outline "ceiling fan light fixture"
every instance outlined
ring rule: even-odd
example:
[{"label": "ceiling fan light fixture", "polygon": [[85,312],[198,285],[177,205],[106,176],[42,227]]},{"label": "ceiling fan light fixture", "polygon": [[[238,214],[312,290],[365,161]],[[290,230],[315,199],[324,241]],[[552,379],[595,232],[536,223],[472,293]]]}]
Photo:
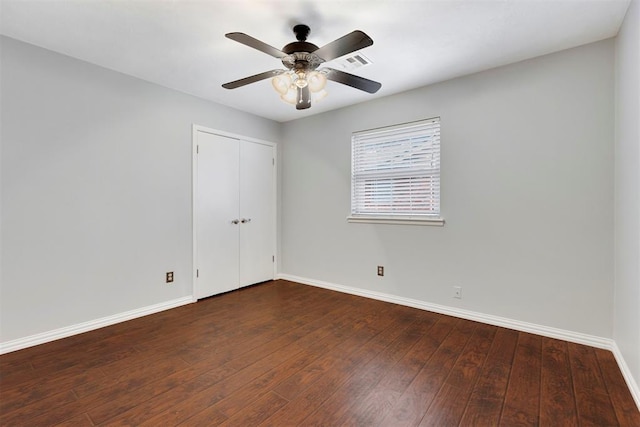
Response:
[{"label": "ceiling fan light fixture", "polygon": [[281,50],[273,47],[244,33],[235,32],[224,34],[228,38],[279,59],[287,70],[275,69],[226,83],[221,86],[226,89],[234,89],[266,79],[271,78],[273,88],[280,96],[283,101],[296,106],[297,110],[304,110],[310,108],[312,102],[318,101],[328,96],[325,87],[328,79],[369,93],[376,93],[381,87],[380,83],[335,69],[329,68],[317,70],[323,63],[357,51],[372,45],[373,41],[370,37],[360,30],[353,31],[319,48],[315,45],[306,41],[310,31],[307,25],[297,25],[293,28],[297,41],[288,44]]}]

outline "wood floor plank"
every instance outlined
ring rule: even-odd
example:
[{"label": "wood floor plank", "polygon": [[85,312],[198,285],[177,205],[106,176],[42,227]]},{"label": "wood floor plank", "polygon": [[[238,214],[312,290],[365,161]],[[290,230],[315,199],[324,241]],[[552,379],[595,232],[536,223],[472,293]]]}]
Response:
[{"label": "wood floor plank", "polygon": [[[48,413],[51,418],[44,414],[43,423],[52,421],[59,422],[69,417],[73,417],[80,413],[89,412],[89,415],[97,407],[112,405],[121,400],[126,400],[126,405],[136,405],[136,396],[142,396],[147,397],[161,391],[151,389],[155,383],[154,377],[168,378],[187,367],[186,363],[177,359],[171,359],[163,361],[158,361],[146,369],[138,371],[128,371],[118,378],[116,382],[96,393],[87,396],[72,403],[58,407]],[[60,414],[59,417],[53,414]]]},{"label": "wood floor plank", "polygon": [[[133,396],[143,400],[134,406],[122,408],[111,417],[102,423],[111,426],[123,425],[124,426],[139,425],[161,414],[170,413],[173,418],[183,420],[194,414],[189,408],[190,405],[185,403],[203,391],[208,389],[236,373],[236,371],[223,365],[217,368],[211,369],[213,365],[209,365],[205,368],[201,366],[189,368],[188,373],[182,372],[173,377],[169,377],[158,380],[156,384],[149,386],[150,391],[164,389],[165,391],[150,395],[148,399],[144,400],[144,395]],[[195,374],[208,369],[208,371],[199,375]]]},{"label": "wood floor plank", "polygon": [[577,411],[581,421],[580,424],[586,426],[615,426],[619,424],[605,384],[601,374],[599,365],[593,348],[587,347],[572,343],[568,343],[569,356],[573,381],[575,392]]},{"label": "wood floor plank", "polygon": [[241,369],[249,365],[258,359],[285,346],[295,342],[296,346],[303,348],[309,348],[309,343],[325,343],[328,345],[326,338],[332,331],[326,325],[335,321],[348,321],[351,317],[348,307],[341,307],[322,313],[309,310],[299,316],[295,327],[291,326],[286,326],[286,333],[279,332],[275,337],[267,340],[263,343],[259,344],[245,352],[232,358],[228,365],[236,369]]},{"label": "wood floor plank", "polygon": [[[321,337],[326,335],[326,331],[331,330],[327,325],[326,319],[324,322],[318,322],[317,320],[309,319],[310,324],[315,325],[310,329],[303,326],[302,329],[308,332],[313,336],[313,329],[322,330],[318,335],[314,336],[317,342],[323,343]],[[184,407],[179,406],[168,409],[163,413],[159,414],[155,419],[151,419],[148,423],[153,424],[162,421],[167,422],[167,416],[171,416],[171,413],[176,413],[181,414],[188,411],[190,403],[185,403]],[[228,365],[237,368],[244,368],[249,364],[251,360],[255,362],[260,359],[247,359],[245,357],[240,357],[240,359],[235,359],[228,362]],[[279,349],[278,351],[290,354],[293,350],[284,346],[282,342],[280,342]],[[343,317],[341,322],[348,322],[354,319],[357,314],[344,312],[352,317]],[[216,407],[217,403],[204,399],[205,405]],[[236,405],[246,405],[248,401],[242,400],[236,401]],[[225,399],[223,398],[220,404],[221,409],[225,410],[224,403]],[[329,341],[323,347],[328,350],[331,344]],[[295,339],[297,335],[294,329],[293,334],[292,334]],[[266,355],[263,351],[261,358]],[[234,394],[231,390],[229,397]],[[321,321],[324,317],[318,317]],[[284,336],[287,337],[292,331]],[[249,387],[252,385],[250,384],[244,387]],[[333,301],[328,301],[332,304],[333,304]],[[338,323],[339,327],[341,324],[339,321]],[[237,392],[241,393],[242,389]],[[246,352],[243,356],[247,356]],[[268,373],[264,375],[270,374]],[[210,390],[206,392],[212,391]],[[196,395],[195,399],[197,399]]]},{"label": "wood floor plank", "polygon": [[[185,327],[176,327],[167,332],[142,341],[135,346],[139,349],[154,352],[169,350],[175,350],[178,345],[180,353],[185,360],[192,362],[197,362],[197,356],[207,356],[215,346],[224,348],[228,344],[235,344],[239,340],[257,336],[261,333],[257,328],[261,325],[267,324],[274,318],[273,301],[273,296],[260,291],[260,287],[252,287],[250,291],[256,291],[256,301],[252,302],[250,298],[240,299],[234,298],[237,294],[246,295],[245,289],[223,295],[225,303],[217,305],[215,310],[208,310],[199,317],[188,320]],[[286,306],[288,313],[295,309],[299,310],[295,301],[301,297],[294,291],[291,303]],[[197,304],[207,306],[215,304],[217,300],[213,299],[206,299]],[[251,305],[251,311],[246,310],[247,305]],[[286,313],[279,317],[286,317]]]},{"label": "wood floor plank", "polygon": [[302,421],[306,426],[343,425],[348,423],[343,419],[350,415],[353,407],[376,386],[388,371],[394,367],[416,344],[432,325],[422,322],[418,323],[414,320],[407,325],[398,324],[395,328],[404,329],[402,333],[386,348],[361,367],[315,411],[308,416],[308,421]]},{"label": "wood floor plank", "polygon": [[[320,343],[307,350],[312,351],[320,351],[322,356],[306,367],[293,375],[274,388],[275,392],[293,402],[296,397],[330,371],[337,368],[351,352],[355,351],[357,345],[364,345],[377,331],[370,328],[375,327],[376,321],[389,312],[391,308],[386,308],[384,312],[378,312],[362,317],[357,313],[353,313],[353,319],[349,321],[338,321],[331,325],[332,339],[327,343]],[[378,320],[378,324],[382,323]]]},{"label": "wood floor plank", "polygon": [[[19,407],[13,410],[0,412],[0,426],[22,425],[31,424],[34,419],[39,416],[46,416],[51,410],[51,408],[64,407],[62,406],[73,404],[77,402],[77,398],[73,391],[67,390],[63,390],[56,393],[52,393],[34,401],[28,400],[24,401]],[[0,394],[4,399],[4,392]]]},{"label": "wood floor plank", "polygon": [[[3,358],[0,358],[0,385],[3,387],[10,388],[17,387],[27,382],[33,381],[38,379],[38,376],[29,363],[22,360],[21,362],[15,363],[10,362],[6,363],[1,362]],[[21,352],[16,352],[14,353],[10,353],[6,356],[13,354]]]},{"label": "wood floor plank", "polygon": [[502,328],[498,328],[494,337],[492,346],[481,370],[462,418],[460,424],[464,426],[493,426],[498,425],[506,392],[518,338],[518,332]]},{"label": "wood floor plank", "polygon": [[55,427],[93,427],[94,425],[93,423],[86,413],[85,413],[71,419],[55,425]]},{"label": "wood floor plank", "polygon": [[438,425],[442,426],[453,425],[458,425],[463,415],[477,377],[490,349],[496,331],[495,327],[479,324],[452,369],[444,384],[425,414],[420,424],[425,426]]},{"label": "wood floor plank", "polygon": [[421,338],[398,363],[388,370],[382,377],[379,383],[365,396],[356,403],[349,412],[341,418],[340,423],[344,425],[374,425],[376,421],[382,420],[391,410],[430,358],[453,328],[456,320],[448,316],[434,315],[435,324],[424,332]]},{"label": "wood floor plank", "polygon": [[[288,347],[283,347],[276,352],[272,353],[239,371],[235,374],[217,384],[190,397],[189,401],[185,401],[173,406],[162,413],[146,421],[141,425],[158,425],[159,422],[168,422],[176,424],[186,420],[184,414],[195,411],[201,411],[220,402],[235,392],[250,384],[252,379],[263,375],[271,370],[280,363],[292,355],[292,349]],[[295,344],[299,351],[301,347]]]},{"label": "wood floor plank", "polygon": [[29,381],[29,385],[23,385],[9,389],[2,393],[2,401],[0,401],[0,413],[4,414],[15,410],[24,406],[24,402],[30,402],[34,404],[42,399],[49,398],[59,394],[61,390],[72,390],[76,384],[80,384],[93,380],[91,379],[100,380],[105,379],[104,375],[99,371],[94,373],[86,374],[81,373],[64,376],[59,382],[57,377],[47,377],[38,382],[33,383]]},{"label": "wood floor plank", "polygon": [[546,425],[577,426],[577,415],[567,346],[565,342],[548,338],[542,338],[542,356],[540,402],[540,425]]},{"label": "wood floor plank", "polygon": [[382,351],[402,333],[412,322],[408,322],[403,328],[398,326],[398,313],[403,310],[396,306],[387,306],[383,311],[379,311],[362,322],[363,327],[358,327],[345,343],[338,353],[331,355],[335,362],[332,369],[327,371],[308,387],[291,396],[290,402],[260,425],[269,426],[294,425],[302,423],[309,414],[313,412],[329,398],[347,381],[353,376],[358,368],[364,365]]},{"label": "wood floor plank", "polygon": [[[118,416],[113,422],[117,421],[119,422],[125,419],[132,424],[137,424],[164,411],[168,411],[177,403],[183,404],[185,399],[185,394],[176,395],[176,393],[170,392],[152,399],[140,405],[145,411],[128,411]],[[251,363],[236,364],[237,356],[243,357],[247,353],[243,353],[242,345],[229,346],[229,350],[218,351],[213,354],[210,353],[207,359],[202,360],[192,367],[195,367],[199,365],[204,366],[210,365],[215,366],[222,364],[230,369],[234,370],[239,367],[243,367]],[[267,351],[263,347],[259,357],[264,357],[278,349],[282,355],[286,352],[291,353],[295,353],[299,348],[286,347],[285,336],[278,340],[272,341],[275,345],[271,350]],[[184,391],[185,387],[189,389],[189,393],[185,393],[187,397],[193,393],[201,390],[197,387],[188,387],[188,385],[182,385],[178,388]],[[179,412],[181,410],[173,408]]]},{"label": "wood floor plank", "polygon": [[78,369],[67,369],[63,376],[58,375],[50,375],[39,378],[33,379],[12,387],[7,387],[3,393],[3,398],[0,404],[0,413],[10,412],[23,406],[25,402],[35,402],[46,397],[57,393],[61,390],[70,390],[87,383],[96,382],[100,383],[106,380],[106,377],[100,369],[92,369],[88,370]]},{"label": "wood floor plank", "polygon": [[454,365],[461,354],[460,349],[465,347],[473,332],[473,328],[459,328],[464,321],[456,321],[453,329],[447,336],[407,389],[398,400],[390,412],[379,425],[384,426],[413,426],[419,424],[434,398],[440,390]]},{"label": "wood floor plank", "polygon": [[[100,405],[93,405],[87,412],[92,421],[97,425],[102,424],[123,413],[139,406],[144,406],[145,402],[157,396],[161,396],[178,386],[185,381],[185,377],[192,375],[192,371],[188,368],[180,370],[177,370],[169,375],[161,375],[159,380],[154,381],[132,390],[128,387],[114,387],[111,398]],[[198,377],[199,381],[206,384],[215,384],[235,374],[234,371],[224,367],[220,367]],[[128,392],[122,393],[123,390],[128,390]]]},{"label": "wood floor plank", "polygon": [[250,406],[246,407],[220,425],[225,426],[253,426],[258,425],[263,421],[278,411],[288,403],[288,400],[271,391],[269,391]]},{"label": "wood floor plank", "polygon": [[[40,377],[57,372],[62,369],[73,367],[89,368],[97,365],[101,365],[104,358],[109,358],[122,352],[126,354],[131,351],[131,347],[139,340],[141,336],[148,337],[153,329],[160,329],[160,324],[148,325],[144,320],[138,323],[144,325],[125,329],[120,333],[113,332],[109,334],[103,330],[111,330],[106,327],[93,332],[101,339],[90,340],[91,333],[86,338],[78,343],[73,343],[62,352],[48,352],[32,357],[32,364],[36,373]],[[122,325],[113,325],[117,328],[122,328]],[[67,357],[63,356],[67,352]]]},{"label": "wood floor plank", "polygon": [[278,384],[316,359],[317,355],[304,351],[278,365],[261,376],[251,381],[219,402],[211,407],[228,417],[232,417],[237,413],[251,406],[253,402],[270,392]]},{"label": "wood floor plank", "polygon": [[191,426],[195,427],[208,426],[218,426],[224,423],[227,419],[224,415],[216,411],[206,409],[189,418],[177,425],[182,426]]},{"label": "wood floor plank", "polygon": [[132,348],[133,352],[119,353],[122,357],[114,361],[110,360],[106,361],[101,365],[87,369],[87,372],[99,371],[103,377],[95,377],[81,383],[76,384],[73,389],[78,398],[82,398],[119,383],[128,373],[147,369],[159,361],[176,358],[181,366],[185,366],[186,363],[171,353],[158,352],[151,354],[141,354],[136,350]]},{"label": "wood floor plank", "polygon": [[639,426],[640,414],[611,352],[315,287],[280,280],[253,286],[145,317],[0,356],[0,425],[9,427],[42,426],[137,426],[212,425],[397,426],[408,425],[513,426],[520,425]]},{"label": "wood floor plank", "polygon": [[[177,350],[180,357],[190,363],[196,363],[204,359],[208,358],[211,352],[229,348],[237,354],[236,344],[242,342],[245,348],[250,349],[275,337],[280,333],[280,329],[286,325],[286,321],[272,321],[272,315],[261,313],[257,311],[254,318],[243,321],[234,322],[227,328],[223,331],[218,331],[215,333],[204,333],[197,342],[194,342],[187,345],[183,344]],[[175,343],[170,342],[166,342],[167,348],[175,349]]]},{"label": "wood floor plank", "polygon": [[499,425],[504,426],[530,426],[539,424],[540,375],[541,363],[541,337],[520,332],[512,367]]}]

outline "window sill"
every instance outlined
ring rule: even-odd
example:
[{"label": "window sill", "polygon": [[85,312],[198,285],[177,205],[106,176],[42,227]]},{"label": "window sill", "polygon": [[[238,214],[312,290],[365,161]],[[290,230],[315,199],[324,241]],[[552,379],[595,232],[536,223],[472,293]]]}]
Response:
[{"label": "window sill", "polygon": [[439,226],[444,226],[445,222],[443,218],[437,217],[428,218],[410,217],[405,218],[396,216],[391,217],[377,216],[347,216],[347,222],[354,223],[390,224],[401,225]]}]

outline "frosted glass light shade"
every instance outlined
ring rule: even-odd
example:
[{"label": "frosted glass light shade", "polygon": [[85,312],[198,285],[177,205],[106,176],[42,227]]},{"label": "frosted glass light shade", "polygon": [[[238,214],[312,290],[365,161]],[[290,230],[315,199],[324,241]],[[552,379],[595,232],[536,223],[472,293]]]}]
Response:
[{"label": "frosted glass light shade", "polygon": [[285,102],[289,103],[290,104],[295,105],[297,101],[297,90],[295,86],[294,85],[290,85],[286,93],[281,95],[281,99]]},{"label": "frosted glass light shade", "polygon": [[291,77],[287,74],[282,74],[277,76],[272,79],[272,84],[275,90],[282,95],[286,95],[291,85]]},{"label": "frosted glass light shade", "polygon": [[322,90],[316,92],[312,92],[312,100],[315,102],[321,101],[323,99],[328,95],[328,92],[326,90],[322,89]]},{"label": "frosted glass light shade", "polygon": [[315,71],[308,74],[307,80],[309,88],[311,92],[319,92],[323,90],[326,84],[327,80],[325,74]]}]

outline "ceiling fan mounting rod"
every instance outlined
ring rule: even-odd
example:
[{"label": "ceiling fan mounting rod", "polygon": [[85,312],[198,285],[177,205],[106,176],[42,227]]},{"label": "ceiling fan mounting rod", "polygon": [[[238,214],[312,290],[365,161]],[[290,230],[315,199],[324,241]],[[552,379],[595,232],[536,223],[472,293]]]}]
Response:
[{"label": "ceiling fan mounting rod", "polygon": [[293,32],[295,33],[297,41],[306,41],[310,32],[310,27],[306,25],[302,24],[298,24],[293,27]]}]

